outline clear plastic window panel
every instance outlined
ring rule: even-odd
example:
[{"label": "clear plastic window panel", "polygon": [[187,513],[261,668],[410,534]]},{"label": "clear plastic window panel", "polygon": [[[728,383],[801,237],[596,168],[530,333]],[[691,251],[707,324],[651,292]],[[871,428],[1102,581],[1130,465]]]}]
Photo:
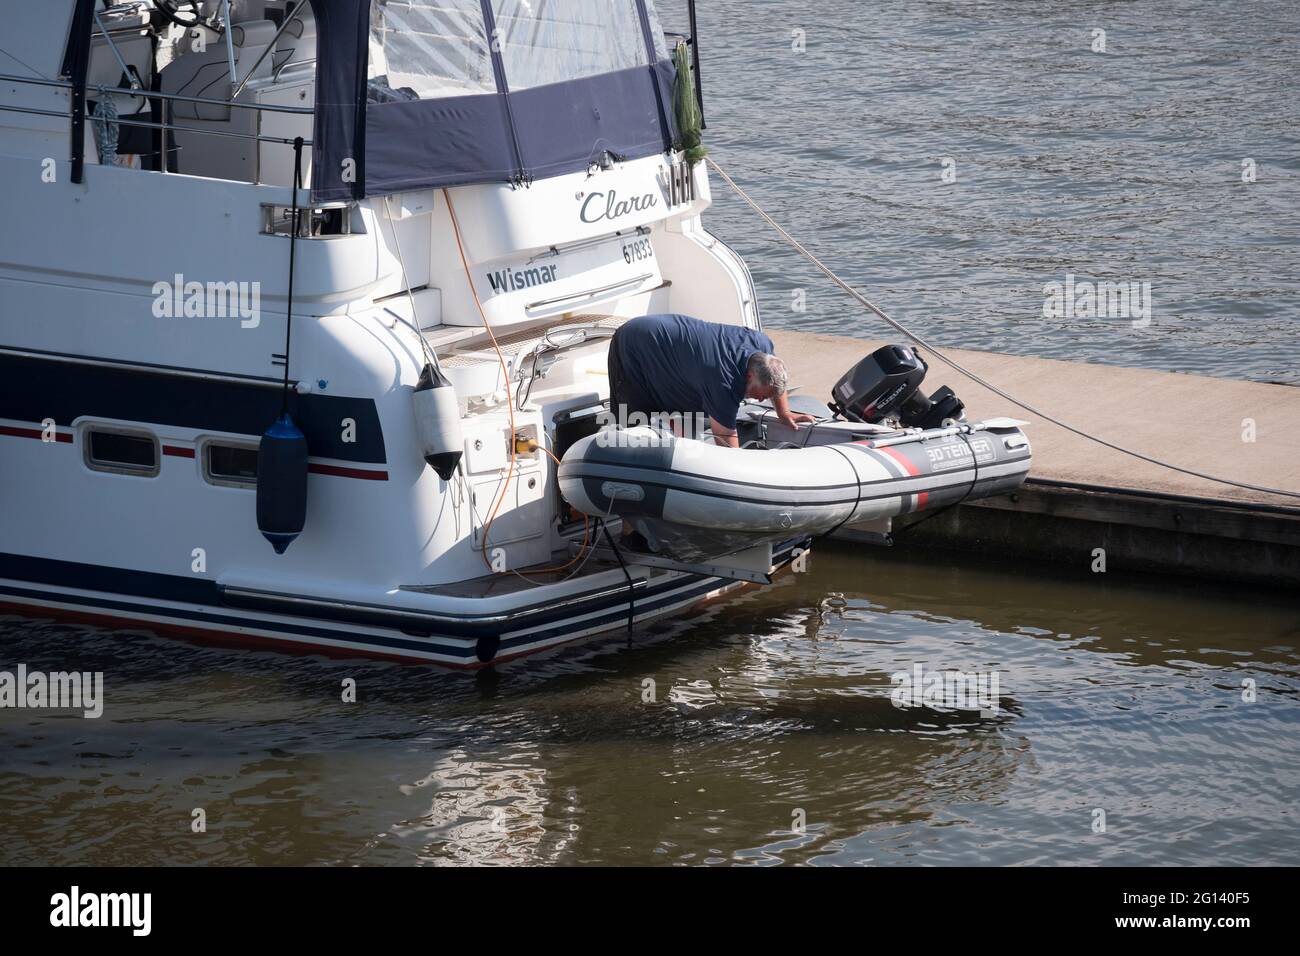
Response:
[{"label": "clear plastic window panel", "polygon": [[492,0],[497,32],[508,85],[512,91],[581,78],[648,64],[645,41],[635,0]]},{"label": "clear plastic window panel", "polygon": [[369,43],[368,102],[377,103],[491,93],[497,91],[480,0],[372,0]]},{"label": "clear plastic window panel", "polygon": [[657,61],[671,59],[671,54],[662,24],[653,0],[646,0],[646,5],[650,27],[654,43]]}]

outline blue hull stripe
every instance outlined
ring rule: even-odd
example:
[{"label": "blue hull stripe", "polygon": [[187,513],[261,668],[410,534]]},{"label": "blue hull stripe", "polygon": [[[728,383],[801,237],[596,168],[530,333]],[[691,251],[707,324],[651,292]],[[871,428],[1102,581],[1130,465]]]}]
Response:
[{"label": "blue hull stripe", "polygon": [[[222,601],[219,584],[212,580],[0,553],[0,579],[38,586],[42,584],[118,596],[207,606],[220,611],[228,621],[235,610]],[[404,626],[395,627],[361,613],[353,617],[326,610],[298,615],[273,605],[255,609],[282,617],[327,620],[412,634],[417,642],[422,633],[433,639],[439,638],[475,640],[481,637],[502,637],[503,646],[508,643],[504,635],[526,628],[572,620],[575,615],[605,609],[619,609],[626,614],[626,594],[619,589],[574,610],[572,605],[560,610],[551,606],[552,599],[515,610],[508,624],[483,622],[468,614],[461,624],[439,622],[435,624],[420,621],[418,612],[412,612]],[[683,586],[686,580],[679,578],[639,590],[635,596],[638,607],[668,591]],[[483,618],[499,616],[499,611],[484,612]],[[524,636],[525,642],[531,642],[532,636]]]},{"label": "blue hull stripe", "polygon": [[[276,632],[301,639],[320,638],[369,646],[382,651],[412,651],[468,661],[476,658],[476,647],[473,641],[462,644],[443,644],[432,641],[326,629],[277,621],[255,620],[199,611],[135,604],[99,597],[66,594],[11,587],[0,583],[0,595],[78,605],[88,608],[154,616],[175,620]],[[563,639],[575,629],[585,630],[606,625],[616,627],[627,620],[626,605],[621,605],[612,612],[578,622],[501,640],[496,657],[517,647]],[[704,595],[724,584],[718,579],[707,579],[702,583],[676,594],[656,600],[639,600],[636,605],[637,615],[651,612]]]},{"label": "blue hull stripe", "polygon": [[[104,418],[138,423],[142,427],[168,426],[240,434],[256,439],[278,417],[282,393],[259,384],[174,377],[133,367],[88,366],[38,358],[0,353],[0,379],[7,384],[0,396],[0,418],[33,423],[49,418],[65,429],[81,417]],[[316,392],[303,395],[290,390],[289,410],[306,437],[313,457],[367,464],[386,464],[387,458],[376,402],[370,398],[327,395]],[[344,442],[339,424],[345,417],[356,420],[356,442]]]},{"label": "blue hull stripe", "polygon": [[[218,588],[212,581],[0,553],[0,577],[36,585],[44,584],[86,591],[108,592],[108,596],[62,593],[0,583],[0,595],[54,602],[128,614],[157,616],[171,620],[280,633],[298,640],[316,638],[358,644],[389,652],[411,651],[468,661],[475,658],[477,638],[500,638],[495,657],[520,647],[561,641],[575,630],[619,625],[627,620],[627,597],[620,592],[566,612],[521,612],[506,629],[498,625],[466,623],[463,635],[441,634],[422,639],[391,630],[391,636],[314,627],[307,616],[302,624],[287,622],[279,611],[277,620],[254,619],[233,614],[220,606]],[[723,578],[676,579],[636,594],[635,613],[650,613],[700,597],[727,584]],[[203,605],[211,610],[151,606],[129,601],[131,597]],[[552,627],[506,636],[513,631],[543,623],[554,623]],[[789,559],[789,547],[775,556],[779,565]],[[596,611],[606,612],[578,621],[573,619]]]},{"label": "blue hull stripe", "polygon": [[368,645],[387,650],[412,650],[467,659],[474,656],[474,646],[439,644],[429,641],[411,640],[286,624],[276,621],[254,620],[192,610],[136,604],[97,596],[75,595],[11,587],[0,583],[0,595],[10,596],[78,605],[90,608],[163,617],[178,621],[188,621],[277,632],[296,637],[319,637]]}]

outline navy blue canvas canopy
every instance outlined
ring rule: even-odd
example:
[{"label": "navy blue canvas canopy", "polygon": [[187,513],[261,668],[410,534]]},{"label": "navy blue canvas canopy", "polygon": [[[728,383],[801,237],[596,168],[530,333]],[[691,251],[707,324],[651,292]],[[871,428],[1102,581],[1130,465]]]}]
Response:
[{"label": "navy blue canvas canopy", "polygon": [[[608,153],[617,159],[632,159],[663,152],[679,142],[671,97],[677,77],[652,0],[309,0],[317,26],[316,112],[313,139],[312,200],[319,203],[350,200],[402,191],[472,183],[519,182],[581,170]],[[84,84],[95,0],[76,0],[63,73],[73,80],[73,179],[79,181],[85,111]]]},{"label": "navy blue canvas canopy", "polygon": [[520,182],[584,169],[607,153],[620,160],[664,153],[678,138],[671,105],[675,74],[651,0],[311,0],[317,22],[317,84],[312,197],[315,202],[341,201],[410,190],[488,182]]}]

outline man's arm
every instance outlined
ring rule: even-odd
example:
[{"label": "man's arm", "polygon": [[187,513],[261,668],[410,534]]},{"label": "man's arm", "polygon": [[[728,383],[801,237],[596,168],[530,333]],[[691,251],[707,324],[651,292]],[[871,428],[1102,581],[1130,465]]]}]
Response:
[{"label": "man's arm", "polygon": [[710,416],[709,420],[712,433],[716,444],[724,447],[739,448],[737,432],[733,429],[729,429],[723,426],[714,418]]},{"label": "man's arm", "polygon": [[783,393],[772,398],[773,405],[781,421],[792,429],[797,429],[799,423],[810,423],[817,420],[814,416],[803,413],[793,413],[790,408],[787,395]]}]

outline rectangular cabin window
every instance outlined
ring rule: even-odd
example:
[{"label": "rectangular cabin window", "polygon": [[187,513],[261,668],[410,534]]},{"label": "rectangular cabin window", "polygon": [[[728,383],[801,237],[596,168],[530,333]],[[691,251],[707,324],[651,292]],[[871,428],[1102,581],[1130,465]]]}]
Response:
[{"label": "rectangular cabin window", "polygon": [[110,430],[97,427],[88,430],[85,451],[87,466],[93,470],[147,477],[156,476],[159,471],[159,449],[157,439],[148,433]]},{"label": "rectangular cabin window", "polygon": [[245,445],[234,445],[212,442],[203,445],[203,465],[204,477],[208,482],[216,485],[252,488],[256,488],[258,451],[257,446]]}]

